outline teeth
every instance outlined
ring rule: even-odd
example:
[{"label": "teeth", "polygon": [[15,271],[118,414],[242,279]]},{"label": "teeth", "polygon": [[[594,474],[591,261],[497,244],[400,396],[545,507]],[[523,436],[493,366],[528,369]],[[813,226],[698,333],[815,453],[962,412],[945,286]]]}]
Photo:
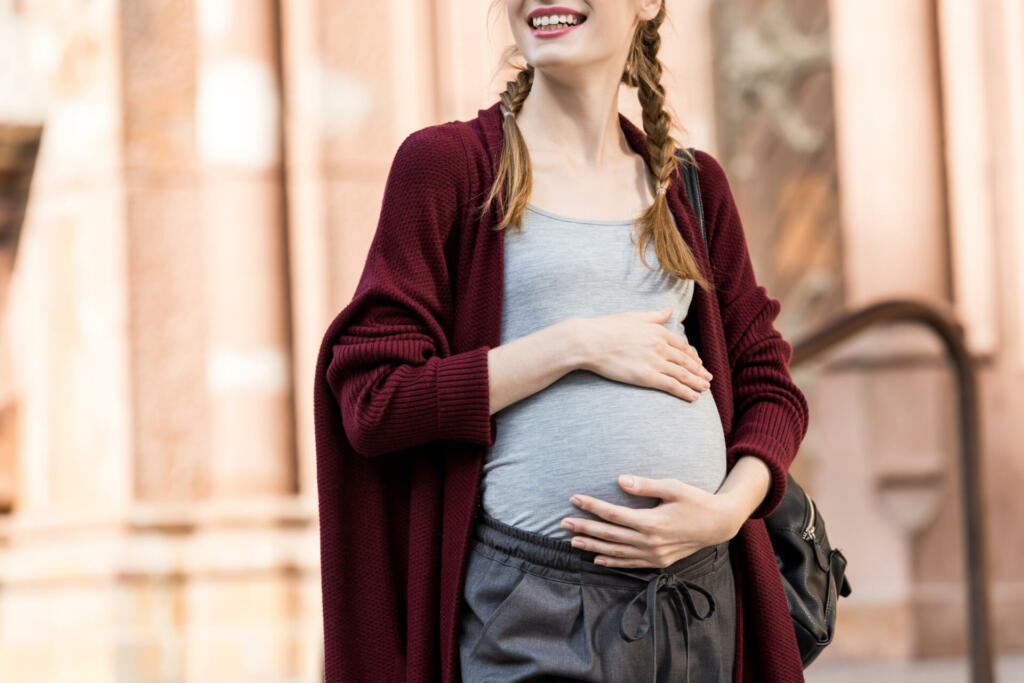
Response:
[{"label": "teeth", "polygon": [[540,17],[533,18],[532,24],[534,28],[544,28],[553,29],[562,28],[580,23],[579,17],[575,15],[549,15]]}]

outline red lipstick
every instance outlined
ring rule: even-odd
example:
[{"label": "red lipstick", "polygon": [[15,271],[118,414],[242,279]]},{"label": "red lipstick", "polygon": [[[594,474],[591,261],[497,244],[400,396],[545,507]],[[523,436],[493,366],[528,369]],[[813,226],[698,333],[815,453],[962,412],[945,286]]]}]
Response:
[{"label": "red lipstick", "polygon": [[[540,7],[530,12],[527,18],[527,23],[530,28],[533,35],[538,37],[545,38],[557,37],[566,34],[582,25],[586,20],[586,15],[570,8],[559,6],[549,6],[545,7]],[[547,16],[563,16],[572,17],[578,22],[558,29],[548,29],[543,26],[539,27],[534,27],[534,19],[540,17],[545,17]]]}]

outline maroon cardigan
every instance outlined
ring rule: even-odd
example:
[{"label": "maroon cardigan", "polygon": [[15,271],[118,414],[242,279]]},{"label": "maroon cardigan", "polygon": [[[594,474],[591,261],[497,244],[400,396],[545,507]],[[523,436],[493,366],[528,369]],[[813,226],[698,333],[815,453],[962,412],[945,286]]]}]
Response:
[{"label": "maroon cardigan", "polygon": [[[503,233],[489,229],[499,221],[500,206],[481,218],[475,210],[493,181],[504,140],[498,101],[472,119],[433,125],[409,134],[398,148],[387,179],[378,225],[354,297],[326,329],[318,356],[314,392],[326,678],[328,683],[347,681],[459,681],[458,639],[462,588],[483,457],[496,438],[496,421],[489,411],[488,350],[500,344],[503,285]],[[803,682],[801,661],[776,561],[762,518],[776,508],[785,490],[785,475],[807,430],[809,408],[787,370],[792,349],[773,326],[781,305],[756,282],[740,217],[722,166],[705,151],[696,152],[717,293],[696,288],[687,320],[688,337],[715,378],[710,384],[726,437],[728,468],[743,453],[763,458],[773,474],[770,493],[731,542],[737,590],[736,681]],[[678,169],[666,194],[677,223],[706,276],[710,274],[699,230]],[[619,122],[631,148],[650,165],[645,133],[620,113]]]}]

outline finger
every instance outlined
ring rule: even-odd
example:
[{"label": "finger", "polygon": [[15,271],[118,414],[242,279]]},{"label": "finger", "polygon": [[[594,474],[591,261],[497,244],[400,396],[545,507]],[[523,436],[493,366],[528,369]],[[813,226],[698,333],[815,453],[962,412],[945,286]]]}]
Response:
[{"label": "finger", "polygon": [[685,335],[672,332],[666,329],[667,337],[669,343],[697,361],[703,364],[695,347],[691,345]]},{"label": "finger", "polygon": [[702,392],[706,390],[710,387],[710,380],[700,375],[704,370],[696,368],[692,370],[671,360],[664,360],[658,368],[662,373],[671,377],[683,384],[698,392]]},{"label": "finger", "polygon": [[671,306],[666,306],[656,310],[632,311],[626,311],[626,313],[643,319],[654,320],[666,320],[671,312]]},{"label": "finger", "polygon": [[650,552],[637,558],[612,556],[603,554],[595,556],[594,562],[606,566],[654,568],[665,568],[699,550],[702,546],[687,547],[685,544],[671,548],[663,547],[660,553]]},{"label": "finger", "polygon": [[678,366],[699,377],[705,380],[709,380],[713,378],[712,374],[702,363],[696,354],[690,354],[686,351],[670,343],[667,353],[667,359],[671,361]]},{"label": "finger", "polygon": [[643,510],[613,504],[606,501],[581,494],[575,494],[571,500],[573,504],[612,523],[633,529],[643,534],[651,527],[650,513]]},{"label": "finger", "polygon": [[695,347],[689,343],[687,338],[681,334],[676,335],[681,341],[680,347],[688,355],[699,361],[700,360],[699,355]]},{"label": "finger", "polygon": [[594,563],[603,566],[622,568],[642,568],[647,569],[660,567],[660,565],[646,557],[638,558],[621,558],[604,555],[599,555],[594,558]]},{"label": "finger", "polygon": [[577,548],[604,555],[610,558],[623,559],[644,559],[646,552],[636,547],[627,544],[613,543],[589,537],[577,536],[572,538],[572,545]]},{"label": "finger", "polygon": [[636,495],[654,497],[664,500],[676,500],[685,497],[686,487],[697,488],[692,485],[675,478],[651,478],[628,474],[623,474],[618,478],[619,486],[629,493]]},{"label": "finger", "polygon": [[639,547],[646,547],[646,535],[630,528],[596,520],[573,517],[568,517],[564,520],[572,521],[573,531],[578,533],[612,542],[631,545]]},{"label": "finger", "polygon": [[702,393],[695,390],[679,381],[676,377],[666,373],[673,370],[670,366],[674,365],[666,361],[665,365],[656,372],[652,374],[649,386],[666,392],[688,401],[691,402],[698,400]]}]

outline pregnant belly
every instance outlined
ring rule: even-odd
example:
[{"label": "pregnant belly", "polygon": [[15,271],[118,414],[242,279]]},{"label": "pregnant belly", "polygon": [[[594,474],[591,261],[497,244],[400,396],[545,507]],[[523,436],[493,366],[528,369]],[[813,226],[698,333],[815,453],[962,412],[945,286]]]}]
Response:
[{"label": "pregnant belly", "polygon": [[583,493],[620,505],[637,508],[655,506],[660,500],[626,493],[617,485],[619,475],[628,473],[653,478],[676,478],[714,493],[725,478],[725,441],[720,419],[711,390],[704,391],[694,403],[660,390],[613,381],[591,372],[580,370],[570,372],[545,389],[496,413],[496,439],[485,460],[482,477],[482,504],[489,514],[502,521],[540,533],[568,537],[572,533],[559,527],[562,516],[598,518],[569,503],[572,494]]}]

